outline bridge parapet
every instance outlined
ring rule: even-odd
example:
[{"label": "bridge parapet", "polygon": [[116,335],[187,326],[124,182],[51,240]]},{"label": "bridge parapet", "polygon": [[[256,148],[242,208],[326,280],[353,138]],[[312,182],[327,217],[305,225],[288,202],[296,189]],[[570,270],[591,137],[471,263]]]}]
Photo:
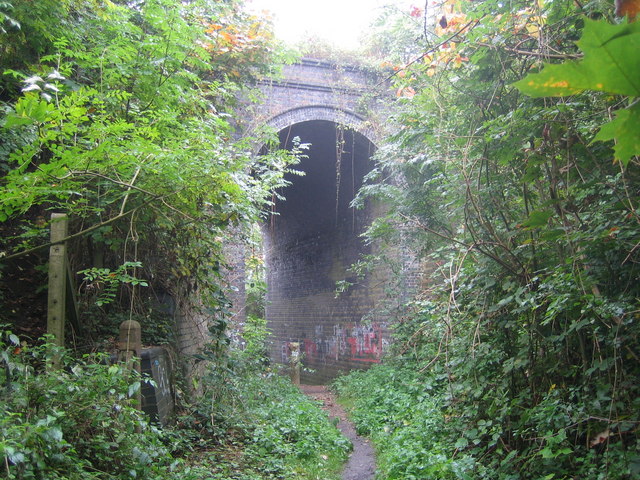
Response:
[{"label": "bridge parapet", "polygon": [[380,105],[375,90],[380,81],[380,73],[363,67],[341,66],[325,61],[306,58],[295,64],[284,66],[282,77],[275,79],[266,79],[260,82],[260,87],[266,100],[258,110],[255,120],[258,124],[266,124],[280,131],[294,124],[307,121],[322,120],[330,121],[350,127],[374,143],[379,140],[381,128],[375,117]]}]

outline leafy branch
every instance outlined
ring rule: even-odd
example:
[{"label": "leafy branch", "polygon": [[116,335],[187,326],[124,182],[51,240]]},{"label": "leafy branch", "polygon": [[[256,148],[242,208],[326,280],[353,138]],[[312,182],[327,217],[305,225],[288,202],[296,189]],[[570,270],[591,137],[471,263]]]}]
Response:
[{"label": "leafy branch", "polygon": [[596,21],[586,18],[582,37],[577,43],[584,54],[581,60],[554,65],[546,65],[541,72],[532,74],[514,84],[522,92],[533,97],[556,96],[569,96],[588,90],[628,96],[631,100],[626,108],[616,112],[616,118],[601,127],[593,141],[616,141],[614,158],[627,167],[631,158],[640,155],[640,136],[637,129],[640,124],[640,105],[637,100],[640,95],[640,58],[637,53],[640,49],[640,22],[632,23],[611,24],[605,21]]}]

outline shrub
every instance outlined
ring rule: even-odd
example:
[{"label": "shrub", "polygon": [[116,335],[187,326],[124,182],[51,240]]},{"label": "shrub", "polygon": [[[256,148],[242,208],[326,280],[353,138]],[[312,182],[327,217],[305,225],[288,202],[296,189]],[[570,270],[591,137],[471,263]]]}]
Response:
[{"label": "shrub", "polygon": [[9,332],[4,332],[0,341],[3,367],[0,403],[3,413],[0,423],[2,434],[0,449],[6,479],[48,478],[87,479],[153,478],[161,467],[154,462],[157,458],[167,456],[167,451],[160,441],[159,433],[145,422],[140,412],[133,408],[131,398],[140,387],[140,379],[127,374],[121,365],[109,365],[104,356],[95,355],[73,360],[52,344],[30,347],[20,343],[18,338]]}]

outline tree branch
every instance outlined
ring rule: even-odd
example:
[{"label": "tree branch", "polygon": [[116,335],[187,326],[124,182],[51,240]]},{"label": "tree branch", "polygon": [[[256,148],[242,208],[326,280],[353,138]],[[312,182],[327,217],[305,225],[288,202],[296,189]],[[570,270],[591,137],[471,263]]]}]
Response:
[{"label": "tree branch", "polygon": [[472,20],[468,22],[460,29],[436,45],[429,49],[413,60],[406,64],[403,68],[399,69],[376,84],[374,88],[378,87],[392,78],[396,75],[401,71],[406,70],[410,66],[416,63],[435,51],[440,47],[444,45],[460,34],[474,24],[472,28],[480,23],[481,19],[476,20]]},{"label": "tree branch", "polygon": [[119,214],[112,218],[104,221],[68,236],[56,242],[50,242],[42,245],[18,252],[13,253],[5,256],[4,257],[0,251],[0,262],[14,259],[26,255],[38,252],[54,245],[66,242],[83,236],[97,229],[115,222],[132,214],[150,202],[150,201],[131,209],[126,212]]},{"label": "tree branch", "polygon": [[572,59],[578,59],[584,56],[581,54],[557,54],[536,52],[532,51],[524,50],[502,46],[503,47],[498,47],[498,46],[480,42],[479,41],[476,45],[496,50],[499,48],[508,51],[522,55],[541,58],[549,58],[569,60]]}]

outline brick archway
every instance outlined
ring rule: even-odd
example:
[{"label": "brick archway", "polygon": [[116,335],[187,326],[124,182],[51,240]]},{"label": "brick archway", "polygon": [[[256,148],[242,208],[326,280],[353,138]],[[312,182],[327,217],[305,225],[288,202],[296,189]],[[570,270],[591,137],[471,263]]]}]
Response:
[{"label": "brick archway", "polygon": [[374,144],[377,143],[376,135],[369,122],[361,116],[353,112],[346,110],[324,105],[309,105],[290,109],[275,116],[265,123],[279,132],[296,124],[309,121],[324,120],[348,127],[362,135]]}]

